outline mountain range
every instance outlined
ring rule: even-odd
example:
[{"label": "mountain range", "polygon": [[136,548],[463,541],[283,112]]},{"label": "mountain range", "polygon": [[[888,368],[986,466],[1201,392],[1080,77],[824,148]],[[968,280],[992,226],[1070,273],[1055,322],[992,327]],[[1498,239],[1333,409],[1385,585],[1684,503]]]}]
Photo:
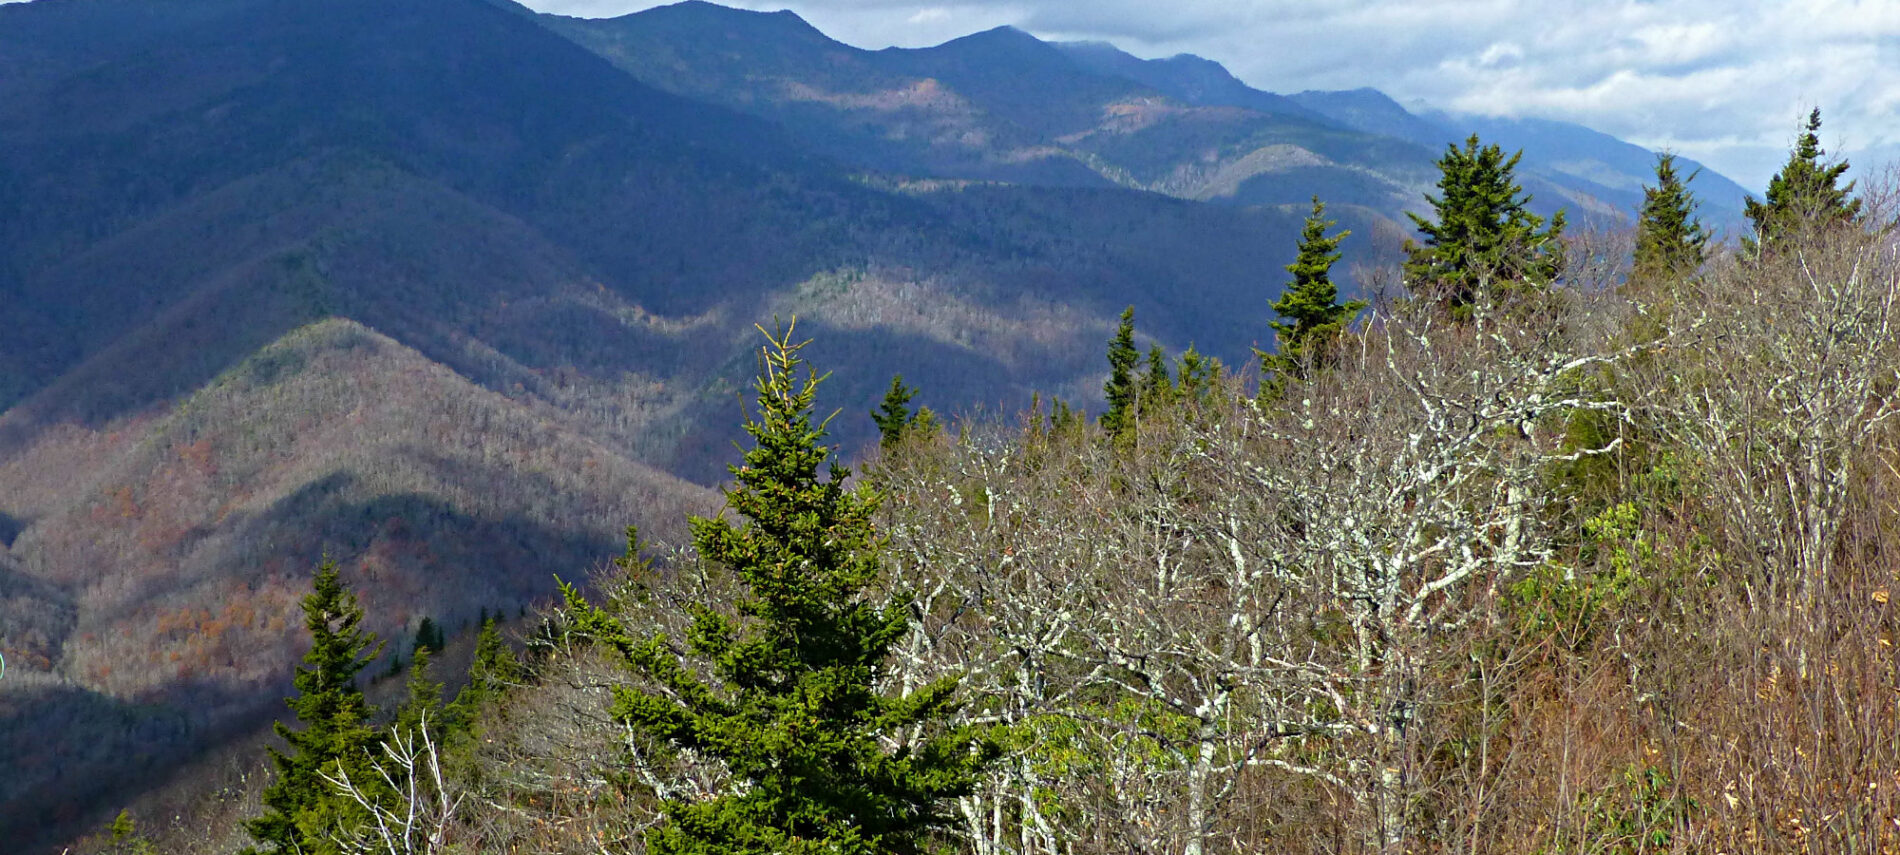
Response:
[{"label": "mountain range", "polygon": [[[514,614],[615,553],[630,523],[662,541],[681,537],[685,514],[715,512],[761,325],[797,319],[824,367],[838,443],[860,449],[875,434],[866,413],[896,372],[942,412],[1015,411],[1037,392],[1087,404],[1100,394],[1103,346],[1121,307],[1133,304],[1148,342],[1203,350],[1241,366],[1272,339],[1267,323],[1310,196],[1352,230],[1348,265],[1389,264],[1436,177],[1433,158],[1470,131],[1526,150],[1523,177],[1537,204],[1628,217],[1654,156],[1577,126],[1412,114],[1373,90],[1277,95],[1249,88],[1206,59],[1142,60],[1103,44],[1053,44],[1004,28],[920,50],[860,50],[832,40],[790,13],[750,13],[692,1],[610,20],[564,19],[489,0],[42,0],[0,6],[0,643],[8,664],[0,696],[0,839],[53,841],[133,797],[160,772],[274,716],[301,641],[296,604],[312,567],[327,557],[363,592],[374,630],[399,640],[425,616],[455,628],[481,612]],[[1733,223],[1742,190],[1705,170],[1695,185],[1714,224]]]}]

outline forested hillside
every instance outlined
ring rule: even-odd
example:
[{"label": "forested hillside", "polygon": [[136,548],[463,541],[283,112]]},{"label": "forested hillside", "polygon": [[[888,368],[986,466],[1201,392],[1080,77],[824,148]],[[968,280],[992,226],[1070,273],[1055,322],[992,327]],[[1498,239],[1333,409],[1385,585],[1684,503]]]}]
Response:
[{"label": "forested hillside", "polygon": [[[823,382],[794,329],[776,330],[763,351],[752,434],[722,517],[696,519],[691,547],[629,542],[627,555],[519,636],[521,662],[492,639],[454,705],[417,684],[375,753],[332,759],[333,779],[282,797],[271,810],[336,810],[341,824],[311,839],[350,852],[964,851],[969,852],[1885,852],[1900,844],[1900,666],[1893,558],[1900,264],[1885,207],[1841,223],[1788,224],[1767,248],[1659,280],[1497,283],[1457,311],[1433,298],[1391,302],[1275,367],[1266,387],[1185,356],[1141,363],[1124,337],[1109,345],[1111,407],[1098,421],[1062,408],[944,427],[895,399],[883,412],[884,446],[853,480],[826,465]],[[192,851],[218,851],[215,834],[198,828],[165,839]]]},{"label": "forested hillside", "polygon": [[[1609,820],[1604,759],[1676,739],[1643,712],[1679,654],[1639,618],[1745,605],[1764,628],[1797,621],[1762,545],[1800,549],[1853,597],[1883,597],[1886,350],[1852,350],[1868,386],[1821,408],[1869,429],[1785,427],[1834,456],[1783,472],[1838,471],[1811,526],[1803,503],[1744,507],[1773,444],[1721,448],[1735,421],[1696,435],[1666,402],[1682,382],[1732,421],[1790,386],[1736,387],[1754,373],[1695,361],[1750,353],[1735,342],[1874,341],[1870,319],[1783,336],[1813,292],[1885,306],[1884,196],[1806,235],[1804,191],[1776,185],[1738,256],[1679,219],[1671,252],[1615,225],[1652,219],[1648,154],[1567,125],[1485,126],[1545,146],[1520,160],[1372,93],[1269,94],[1196,57],[1143,61],[1105,45],[1051,44],[1006,27],[920,50],[860,51],[797,19],[691,3],[595,22],[484,0],[38,0],[0,6],[0,720],[0,847],[14,852],[287,849],[244,819],[295,813],[305,851],[635,851],[779,756],[695,753],[605,705],[613,684],[653,687],[645,633],[736,609],[762,577],[702,541],[740,453],[762,448],[759,333],[797,318],[796,358],[824,373],[805,453],[862,466],[816,490],[850,535],[817,542],[849,565],[815,601],[853,604],[834,632],[858,659],[820,681],[883,729],[814,718],[808,748],[884,783],[839,785],[895,799],[887,849],[941,846],[990,853],[1327,849],[1568,847]],[[275,768],[265,745],[302,757],[286,695],[357,692],[377,711],[335,719],[349,763]],[[359,606],[360,680],[298,680],[298,657]],[[1549,723],[1624,703],[1622,717],[1542,791]],[[400,793],[435,801],[438,836],[403,849],[363,834]],[[807,792],[829,825],[728,827],[739,839],[829,841],[872,826]],[[1807,667],[1887,624],[1822,622],[1781,667]],[[1706,172],[1671,198],[1718,227],[1743,200]],[[1707,808],[1712,776],[1641,755],[1672,793]],[[1878,717],[1879,676],[1858,661],[1840,708]],[[687,663],[714,691],[793,678]],[[393,777],[348,795],[321,773],[377,774],[370,751]],[[1481,167],[1505,185],[1461,196],[1452,177]],[[1772,356],[1795,368],[1849,355],[1837,348]],[[764,523],[728,492],[723,518],[744,530]],[[1496,219],[1500,230],[1466,246],[1452,225]],[[318,566],[341,586],[310,616]],[[1701,562],[1649,572],[1655,549]],[[437,759],[441,780],[387,765]],[[755,728],[710,704],[698,719]],[[1860,745],[1881,763],[1880,718]],[[1740,296],[1796,314],[1751,315]],[[620,560],[632,525],[649,545]],[[782,713],[810,698],[760,695]],[[1706,632],[1684,616],[1665,637]]]}]

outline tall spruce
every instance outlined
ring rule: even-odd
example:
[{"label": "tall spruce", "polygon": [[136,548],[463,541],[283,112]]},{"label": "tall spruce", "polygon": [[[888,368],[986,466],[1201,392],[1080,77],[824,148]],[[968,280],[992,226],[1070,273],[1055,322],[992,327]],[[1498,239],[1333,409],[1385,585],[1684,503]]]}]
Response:
[{"label": "tall spruce", "polygon": [[1270,387],[1278,387],[1289,379],[1304,377],[1307,366],[1324,359],[1333,342],[1368,303],[1362,300],[1341,303],[1329,272],[1342,256],[1339,247],[1351,231],[1341,231],[1329,237],[1326,232],[1337,224],[1324,217],[1324,204],[1315,195],[1312,210],[1305,220],[1295,261],[1284,268],[1293,276],[1271,308],[1283,319],[1271,322],[1276,338],[1275,352],[1256,351]]},{"label": "tall spruce", "polygon": [[1711,235],[1693,213],[1700,204],[1686,186],[1696,175],[1684,179],[1678,174],[1673,153],[1659,154],[1656,165],[1656,187],[1645,187],[1644,202],[1640,211],[1630,283],[1639,288],[1664,284],[1693,275],[1704,263]]},{"label": "tall spruce", "polygon": [[1140,357],[1134,342],[1134,308],[1132,304],[1123,311],[1115,334],[1109,344],[1107,355],[1110,368],[1109,377],[1104,386],[1107,408],[1098,421],[1110,438],[1121,439],[1131,434],[1136,418],[1135,405],[1138,394],[1136,372]]},{"label": "tall spruce", "polygon": [[1860,200],[1850,198],[1855,181],[1843,186],[1836,184],[1850,166],[1846,159],[1832,164],[1824,162],[1818,135],[1821,124],[1820,109],[1816,108],[1810,112],[1804,131],[1798,138],[1787,163],[1771,180],[1764,200],[1744,199],[1744,213],[1752,223],[1754,235],[1743,240],[1744,252],[1753,253],[1772,248],[1776,242],[1805,228],[1824,228],[1854,221],[1860,212]]},{"label": "tall spruce", "polygon": [[499,698],[508,687],[519,681],[521,668],[499,630],[494,617],[484,617],[477,638],[467,680],[448,707],[447,714],[450,723],[459,727],[473,727],[478,720],[481,709]]},{"label": "tall spruce", "polygon": [[257,845],[246,852],[327,855],[337,852],[331,832],[362,819],[359,807],[338,795],[322,776],[347,772],[352,780],[368,781],[367,764],[379,735],[369,722],[374,712],[357,684],[357,677],[381,650],[373,635],[362,627],[363,612],[354,593],[344,585],[333,562],[326,561],[318,568],[311,593],[300,604],[312,643],[292,681],[297,694],[286,701],[300,727],[276,723],[276,732],[288,743],[289,753],[270,750],[278,775],[262,794],[264,814],[244,824]]},{"label": "tall spruce", "polygon": [[[789,329],[768,339],[757,384],[757,414],[745,425],[756,444],[731,471],[737,483],[726,492],[727,504],[744,522],[723,517],[692,519],[695,546],[704,559],[737,575],[741,592],[729,610],[712,603],[694,604],[684,657],[667,637],[634,638],[618,620],[563,586],[578,628],[611,646],[632,671],[663,689],[616,686],[612,716],[636,731],[724,765],[736,784],[714,799],[665,801],[663,822],[647,833],[647,850],[655,855],[777,853],[919,853],[933,831],[950,823],[949,801],[973,791],[978,771],[995,754],[986,739],[945,724],[954,711],[958,679],[946,678],[897,698],[877,690],[892,646],[909,631],[911,601],[902,597],[876,602],[880,542],[873,529],[874,494],[845,488],[848,472],[834,461],[820,478],[830,456],[823,423],[812,423],[813,398],[821,380],[804,364]],[[894,751],[880,746],[880,737],[901,742]]]},{"label": "tall spruce", "polygon": [[431,649],[425,646],[417,648],[412,661],[406,686],[406,698],[398,708],[392,726],[399,733],[415,734],[427,730],[432,740],[439,740],[445,724],[443,712],[443,684],[433,678]]},{"label": "tall spruce", "polygon": [[879,430],[881,446],[887,450],[902,442],[905,430],[910,424],[912,413],[908,405],[915,395],[916,389],[904,386],[901,374],[893,376],[890,387],[877,410],[873,412],[873,419]]},{"label": "tall spruce", "polygon": [[1176,390],[1164,348],[1159,344],[1153,344],[1147,356],[1138,399],[1138,411],[1145,415],[1153,415],[1164,411],[1172,405]]},{"label": "tall spruce", "polygon": [[872,417],[880,432],[880,447],[888,451],[901,443],[908,437],[931,433],[937,426],[935,414],[927,407],[919,407],[914,411],[907,405],[915,397],[917,389],[903,385],[902,375],[894,375],[890,386],[878,409],[872,412]]},{"label": "tall spruce", "polygon": [[1545,225],[1545,220],[1527,210],[1531,199],[1514,180],[1514,170],[1522,156],[1521,150],[1507,159],[1497,145],[1482,145],[1475,133],[1460,147],[1452,144],[1437,163],[1441,172],[1438,196],[1425,196],[1435,212],[1432,220],[1408,213],[1423,237],[1423,242],[1406,241],[1405,283],[1413,294],[1439,299],[1455,316],[1465,314],[1483,289],[1543,288],[1558,278],[1563,262],[1561,236],[1565,223],[1561,210]]}]

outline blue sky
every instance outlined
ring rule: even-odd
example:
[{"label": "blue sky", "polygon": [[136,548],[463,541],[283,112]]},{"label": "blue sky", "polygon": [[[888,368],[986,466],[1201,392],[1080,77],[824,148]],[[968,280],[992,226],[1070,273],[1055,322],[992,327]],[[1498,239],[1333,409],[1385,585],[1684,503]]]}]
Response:
[{"label": "blue sky", "polygon": [[[1493,115],[1543,117],[1578,122],[1647,147],[1671,149],[1703,162],[1750,188],[1760,189],[1782,162],[1808,108],[1823,109],[1823,147],[1850,159],[1860,174],[1900,157],[1900,0],[1331,0],[947,0],[725,0],[725,5],[762,10],[791,9],[836,39],[862,47],[925,46],[998,25],[1014,25],[1046,39],[1103,39],[1143,57],[1193,53],[1219,61],[1250,85],[1276,92],[1373,86],[1406,103]],[[540,11],[591,17],[618,15],[661,4],[642,0],[529,0]]]}]

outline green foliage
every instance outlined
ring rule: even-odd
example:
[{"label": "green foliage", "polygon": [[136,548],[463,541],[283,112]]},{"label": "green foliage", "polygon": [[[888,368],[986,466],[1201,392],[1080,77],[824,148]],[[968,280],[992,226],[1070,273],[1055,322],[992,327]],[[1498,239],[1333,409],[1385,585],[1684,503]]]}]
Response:
[{"label": "green foliage", "polygon": [[297,695],[286,700],[302,727],[298,730],[279,721],[275,729],[291,748],[288,754],[271,749],[278,776],[263,793],[264,814],[244,824],[258,846],[249,852],[327,854],[337,852],[329,832],[356,819],[361,809],[337,795],[321,775],[347,772],[354,781],[369,781],[366,764],[379,735],[369,722],[373,713],[355,679],[381,650],[373,635],[362,628],[363,612],[354,593],[341,582],[335,563],[326,561],[318,569],[311,593],[301,601],[312,644],[293,680]]},{"label": "green foliage", "polygon": [[1605,855],[1641,855],[1670,852],[1676,836],[1684,830],[1698,806],[1695,800],[1680,792],[1672,775],[1667,770],[1646,763],[1629,765],[1619,773],[1619,781],[1596,792],[1579,797],[1579,808],[1583,816],[1581,839],[1558,850],[1593,852]]},{"label": "green foliage", "polygon": [[1847,160],[1826,164],[1821,161],[1824,152],[1819,143],[1820,110],[1816,107],[1809,115],[1804,132],[1798,138],[1787,163],[1771,180],[1764,201],[1746,198],[1743,211],[1754,226],[1754,236],[1743,240],[1744,251],[1753,253],[1772,248],[1776,242],[1801,230],[1821,229],[1854,221],[1860,211],[1861,201],[1848,198],[1855,181],[1837,187],[1837,182],[1849,168]]},{"label": "green foliage", "polygon": [[935,414],[927,407],[921,407],[913,412],[908,405],[918,390],[904,385],[902,375],[894,375],[889,390],[877,410],[872,412],[872,418],[878,427],[880,436],[880,447],[888,451],[902,443],[907,437],[925,435],[935,432],[938,428]]},{"label": "green foliage", "polygon": [[1098,421],[1110,438],[1121,439],[1132,435],[1136,412],[1135,407],[1138,394],[1135,376],[1139,355],[1134,343],[1134,306],[1124,309],[1116,332],[1109,345],[1107,356],[1110,367],[1110,375],[1104,386],[1107,408]]},{"label": "green foliage", "polygon": [[[943,679],[901,697],[882,696],[876,688],[892,645],[909,631],[911,602],[901,596],[879,606],[870,593],[880,573],[871,516],[877,504],[873,494],[845,489],[849,472],[832,461],[826,479],[818,474],[828,460],[824,426],[812,422],[813,399],[821,378],[810,373],[788,331],[768,338],[757,389],[758,413],[745,427],[757,444],[731,472],[737,483],[725,495],[743,524],[724,517],[692,519],[695,545],[704,559],[737,575],[743,591],[727,611],[712,603],[694,603],[683,654],[665,635],[636,639],[607,611],[588,605],[570,585],[563,589],[578,628],[614,648],[629,668],[658,689],[616,685],[612,716],[637,732],[722,764],[740,785],[706,801],[669,800],[664,804],[665,822],[649,831],[647,843],[653,853],[905,853],[922,851],[930,833],[948,823],[947,800],[972,792],[977,774],[996,752],[980,733],[944,726],[955,710],[956,678]],[[895,739],[900,747],[886,751],[879,738]]]},{"label": "green foliage", "polygon": [[1472,134],[1461,149],[1454,144],[1438,162],[1440,197],[1426,196],[1435,213],[1434,221],[1408,214],[1424,237],[1423,243],[1406,241],[1405,283],[1413,293],[1437,298],[1456,315],[1463,315],[1486,287],[1545,286],[1556,279],[1564,262],[1560,240],[1565,218],[1560,211],[1545,228],[1545,220],[1526,209],[1531,197],[1523,195],[1512,174],[1522,155],[1521,151],[1506,159],[1497,144],[1480,146],[1478,135]]},{"label": "green foliage", "polygon": [[426,728],[432,737],[439,735],[444,728],[442,697],[443,685],[433,678],[431,667],[432,654],[427,646],[417,649],[409,670],[406,699],[398,708],[392,728],[397,732],[420,733]]},{"label": "green foliage", "polygon": [[1208,404],[1210,397],[1218,386],[1223,373],[1223,366],[1218,358],[1205,356],[1191,344],[1179,359],[1178,378],[1178,390],[1180,399],[1202,405]]},{"label": "green foliage", "polygon": [[1343,231],[1329,237],[1326,232],[1337,223],[1324,218],[1324,204],[1315,195],[1312,210],[1305,221],[1295,261],[1285,268],[1293,277],[1271,308],[1283,319],[1270,323],[1276,334],[1276,348],[1274,353],[1257,352],[1270,386],[1283,385],[1286,379],[1304,377],[1307,366],[1325,358],[1327,352],[1356,314],[1369,303],[1363,300],[1340,303],[1336,286],[1330,278],[1331,267],[1342,257],[1338,247],[1351,232]]},{"label": "green foliage", "polygon": [[467,682],[449,706],[448,714],[453,721],[471,727],[482,708],[500,697],[507,687],[521,681],[521,669],[510,648],[502,638],[494,618],[490,617],[484,620],[478,635]]},{"label": "green foliage", "polygon": [[445,634],[439,625],[430,617],[424,617],[418,626],[412,646],[412,654],[419,654],[425,650],[432,653],[440,653],[446,644]]},{"label": "green foliage", "polygon": [[107,829],[111,837],[101,855],[156,855],[156,847],[149,839],[140,834],[128,811],[122,809]]},{"label": "green foliage", "polygon": [[1164,350],[1158,343],[1151,347],[1147,357],[1138,400],[1138,411],[1144,414],[1152,414],[1166,410],[1172,403],[1176,391]]},{"label": "green foliage", "polygon": [[1660,285],[1695,274],[1705,260],[1710,233],[1693,215],[1699,203],[1685,185],[1696,178],[1694,174],[1685,179],[1677,174],[1674,154],[1659,154],[1656,165],[1656,187],[1646,187],[1638,224],[1633,268],[1630,277],[1631,284],[1639,287]]}]

